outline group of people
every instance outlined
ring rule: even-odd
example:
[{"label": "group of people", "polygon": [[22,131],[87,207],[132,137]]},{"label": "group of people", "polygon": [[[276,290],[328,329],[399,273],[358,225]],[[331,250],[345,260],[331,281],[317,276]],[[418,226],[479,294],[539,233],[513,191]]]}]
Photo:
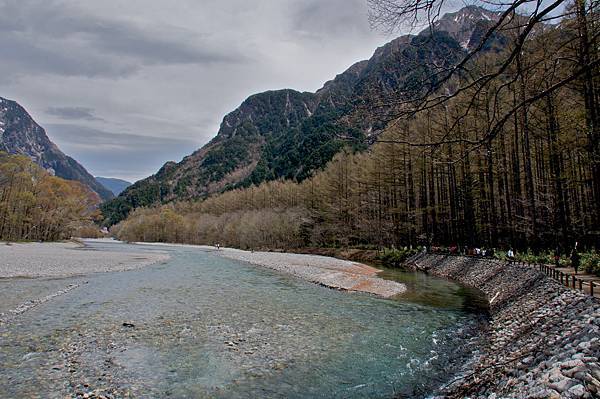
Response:
[{"label": "group of people", "polygon": [[495,257],[495,252],[494,248],[481,248],[477,247],[470,249],[466,247],[465,248],[465,254],[470,255],[468,256],[484,257],[491,258]]},{"label": "group of people", "polygon": [[483,257],[488,257],[493,258],[495,255],[495,248],[488,248],[488,249],[476,247],[470,248],[472,247],[464,246],[461,251],[458,245],[454,244],[446,248],[437,246],[432,246],[426,249],[427,252],[436,253],[448,254],[453,255],[461,255]]},{"label": "group of people", "polygon": [[[494,248],[484,248],[463,246],[462,251],[456,243],[446,248],[437,246],[426,247],[425,250],[432,253],[444,253],[454,255],[464,255],[468,256],[492,258],[497,254]],[[578,245],[577,241],[569,254],[571,265],[574,269],[576,275],[580,265],[580,255],[578,251]],[[559,267],[561,255],[561,250],[560,246],[557,246],[554,252],[555,267]],[[515,250],[511,247],[506,251],[506,256],[509,261],[514,261],[516,257]]]}]

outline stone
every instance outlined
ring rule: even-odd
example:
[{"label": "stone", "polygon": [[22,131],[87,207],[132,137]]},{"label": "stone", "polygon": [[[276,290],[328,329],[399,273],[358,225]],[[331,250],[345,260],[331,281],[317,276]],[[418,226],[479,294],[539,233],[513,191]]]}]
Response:
[{"label": "stone", "polygon": [[551,384],[550,387],[560,393],[566,392],[567,391],[572,387],[578,383],[574,380],[569,378],[565,378],[563,379],[558,381]]},{"label": "stone", "polygon": [[536,399],[558,399],[560,398],[560,394],[554,390],[546,388],[528,395],[529,398]]},{"label": "stone", "polygon": [[571,360],[560,364],[560,368],[563,369],[571,369],[585,364],[583,362],[581,359],[577,359],[575,360]]},{"label": "stone", "polygon": [[549,371],[548,376],[550,382],[554,382],[563,379],[563,376],[559,368],[555,367]]},{"label": "stone", "polygon": [[568,390],[568,394],[569,394],[576,398],[583,397],[587,392],[584,386],[580,384],[578,384],[572,387]]},{"label": "stone", "polygon": [[582,342],[576,347],[581,350],[586,350],[590,348],[591,347],[591,343],[589,342]]},{"label": "stone", "polygon": [[588,370],[586,366],[585,368],[585,365],[581,365],[567,370],[563,370],[563,375],[567,376],[568,377],[573,378],[575,374],[580,373],[584,373]]}]

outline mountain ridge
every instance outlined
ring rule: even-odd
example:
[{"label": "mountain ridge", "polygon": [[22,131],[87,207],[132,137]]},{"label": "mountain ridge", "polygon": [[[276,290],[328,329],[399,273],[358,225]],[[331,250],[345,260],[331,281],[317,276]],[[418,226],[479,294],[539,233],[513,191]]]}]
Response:
[{"label": "mountain ridge", "polygon": [[49,173],[68,180],[76,180],[82,183],[98,194],[104,200],[115,198],[113,194],[99,183],[85,168],[74,159],[63,153],[48,137],[45,131],[20,104],[15,101],[0,97],[0,150],[12,154],[19,154],[28,156],[33,162],[46,169]]},{"label": "mountain ridge", "polygon": [[362,150],[367,137],[376,137],[387,125],[389,110],[383,107],[375,111],[369,108],[386,96],[396,96],[400,89],[407,89],[402,95],[409,97],[423,92],[423,84],[433,84],[427,77],[434,75],[431,65],[437,64],[442,69],[458,62],[477,41],[475,33],[493,20],[493,12],[474,7],[466,7],[454,13],[448,14],[439,19],[433,31],[426,30],[417,35],[401,36],[376,49],[370,59],[356,62],[334,78],[326,82],[315,93],[301,92],[291,89],[272,90],[251,95],[236,109],[224,116],[216,136],[205,145],[177,163],[168,162],[155,174],[132,185],[103,208],[107,224],[113,224],[126,217],[131,209],[177,200],[201,199],[218,192],[280,178],[303,180],[322,167],[338,152],[349,144],[343,137],[355,140],[352,150]]}]

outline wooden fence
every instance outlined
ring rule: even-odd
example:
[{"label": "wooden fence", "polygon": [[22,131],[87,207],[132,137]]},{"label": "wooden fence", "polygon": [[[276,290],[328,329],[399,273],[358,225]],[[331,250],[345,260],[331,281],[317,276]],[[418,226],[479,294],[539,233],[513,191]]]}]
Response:
[{"label": "wooden fence", "polygon": [[558,281],[563,285],[570,288],[577,289],[592,296],[600,297],[600,284],[596,281],[588,279],[582,279],[575,275],[570,273],[566,273],[550,265],[539,263],[529,263],[517,261],[511,261],[510,263],[527,267],[532,267],[537,269],[552,278]]}]

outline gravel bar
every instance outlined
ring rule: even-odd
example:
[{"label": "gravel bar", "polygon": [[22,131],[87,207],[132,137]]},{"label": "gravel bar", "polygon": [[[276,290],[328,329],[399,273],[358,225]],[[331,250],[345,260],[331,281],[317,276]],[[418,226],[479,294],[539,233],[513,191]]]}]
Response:
[{"label": "gravel bar", "polygon": [[148,243],[136,243],[143,245],[161,245],[193,247],[211,251],[216,255],[279,271],[318,284],[331,288],[350,291],[364,292],[387,298],[403,293],[407,290],[404,284],[378,277],[379,270],[373,267],[350,261],[325,256],[289,253],[275,252],[247,251],[229,248],[223,248],[217,249],[211,246],[200,246],[176,244]]},{"label": "gravel bar", "polygon": [[90,274],[90,273],[124,271],[143,267],[152,264],[165,261],[170,257],[166,254],[155,254],[98,250],[91,250],[79,243],[71,241],[67,242],[39,243],[22,243],[0,244],[0,278],[31,277],[63,277]]}]

